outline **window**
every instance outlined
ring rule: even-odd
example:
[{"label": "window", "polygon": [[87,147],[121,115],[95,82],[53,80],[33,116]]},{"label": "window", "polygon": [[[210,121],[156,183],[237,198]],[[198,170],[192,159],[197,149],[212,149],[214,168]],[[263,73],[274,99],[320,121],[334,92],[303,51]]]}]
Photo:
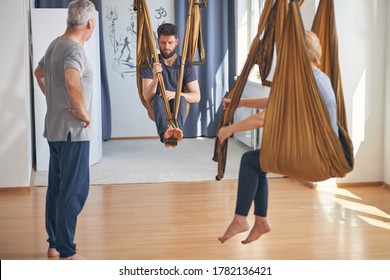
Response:
[{"label": "window", "polygon": [[[237,63],[237,67],[236,72],[238,76],[245,62],[246,61],[250,46],[257,33],[258,25],[260,18],[261,12],[264,6],[265,0],[236,0],[235,3],[236,14],[235,22],[237,38],[236,39]],[[254,67],[251,72],[250,79],[259,80],[259,72],[258,67]]]}]

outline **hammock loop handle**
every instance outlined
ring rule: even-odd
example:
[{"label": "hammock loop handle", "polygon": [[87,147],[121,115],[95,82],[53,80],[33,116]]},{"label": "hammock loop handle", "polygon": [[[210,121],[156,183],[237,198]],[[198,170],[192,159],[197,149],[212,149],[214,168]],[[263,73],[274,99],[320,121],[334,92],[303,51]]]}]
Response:
[{"label": "hammock loop handle", "polygon": [[[148,31],[147,34],[149,37],[149,42],[151,42],[152,46],[152,48],[151,48],[154,61],[155,62],[159,63],[159,60],[156,46],[154,38],[152,33],[151,20],[150,22],[149,12],[144,0],[139,0],[141,1],[137,3],[136,7],[141,6],[141,10],[143,11],[144,17],[147,19],[143,22],[146,26]],[[166,94],[166,90],[164,82],[162,75],[162,73],[157,73],[158,82],[159,82],[161,90],[161,96],[163,100],[165,113],[166,113],[168,123],[170,124],[172,121],[169,104]]]}]

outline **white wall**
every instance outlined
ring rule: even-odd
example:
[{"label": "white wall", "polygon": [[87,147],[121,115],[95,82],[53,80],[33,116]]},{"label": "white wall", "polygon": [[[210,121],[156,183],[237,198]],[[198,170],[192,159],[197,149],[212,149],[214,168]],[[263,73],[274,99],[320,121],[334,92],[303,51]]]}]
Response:
[{"label": "white wall", "polygon": [[339,38],[339,56],[350,135],[354,144],[355,164],[354,170],[341,182],[364,182],[383,181],[384,112],[385,88],[385,64],[386,6],[387,0],[368,1],[364,0],[344,0],[335,2],[335,9],[337,26]]},{"label": "white wall", "polygon": [[301,14],[303,23],[305,27],[305,29],[310,30],[312,26],[313,21],[315,16],[316,10],[318,6],[320,0],[305,0],[300,8],[300,10]]},{"label": "white wall", "polygon": [[[104,43],[106,55],[107,72],[111,97],[112,119],[112,138],[130,137],[157,136],[155,123],[149,119],[146,111],[139,98],[136,82],[136,74],[135,70],[136,62],[136,13],[133,9],[132,5],[133,1],[123,0],[102,0],[103,12],[103,21],[101,25],[104,35]],[[174,15],[173,0],[148,0],[147,3],[152,24],[155,31],[161,22],[174,22]]]},{"label": "white wall", "polygon": [[1,46],[0,57],[1,64],[0,71],[0,129],[1,133],[0,142],[0,187],[17,186],[28,186],[30,178],[32,166],[31,138],[30,95],[30,76],[28,46],[28,18],[29,0],[4,0],[1,2],[0,17],[1,22],[0,27]]},{"label": "white wall", "polygon": [[[386,81],[385,100],[384,105],[387,110],[385,110],[385,114],[384,133],[385,133],[384,140],[384,182],[390,186],[390,108],[390,51],[390,17],[387,17],[386,22],[386,28],[387,26],[386,35],[387,40],[386,45]],[[390,15],[390,4],[386,2],[387,6],[385,10],[387,10],[387,15]]]}]

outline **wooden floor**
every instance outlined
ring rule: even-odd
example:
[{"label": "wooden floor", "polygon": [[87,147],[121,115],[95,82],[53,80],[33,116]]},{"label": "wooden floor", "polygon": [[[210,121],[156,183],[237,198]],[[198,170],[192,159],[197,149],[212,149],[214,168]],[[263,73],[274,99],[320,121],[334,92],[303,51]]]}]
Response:
[{"label": "wooden floor", "polygon": [[[343,259],[368,260],[390,259],[390,190],[382,187],[353,187],[341,189],[329,186],[311,189],[292,179],[269,179],[269,218],[273,227],[271,232],[252,244],[243,245],[239,242],[244,239],[246,233],[240,234],[222,245],[217,240],[227,227],[233,215],[236,193],[236,181],[146,184],[91,186],[89,198],[83,211],[79,218],[75,241],[81,254],[89,259],[100,260],[153,260],[157,259],[178,260],[234,260],[267,259],[273,260],[294,259],[304,260]],[[0,189],[0,260],[36,260],[47,259],[46,254],[47,246],[44,225],[44,215],[45,187],[17,189]],[[253,217],[251,213],[250,218],[252,223]]]}]

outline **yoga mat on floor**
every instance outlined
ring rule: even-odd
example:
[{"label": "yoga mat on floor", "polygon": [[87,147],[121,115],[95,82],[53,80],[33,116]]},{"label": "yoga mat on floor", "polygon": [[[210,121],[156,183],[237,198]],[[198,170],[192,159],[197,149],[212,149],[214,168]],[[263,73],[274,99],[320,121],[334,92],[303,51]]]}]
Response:
[{"label": "yoga mat on floor", "polygon": [[[157,139],[117,140],[111,140],[103,143],[103,156],[101,160],[90,168],[90,181],[91,185],[107,184],[119,184],[165,182],[196,181],[214,180],[217,173],[217,163],[212,160],[215,138],[184,138],[176,148],[167,148]],[[231,137],[229,144],[225,176],[222,180],[237,179],[240,160],[243,152],[252,149]],[[47,186],[47,171],[42,171],[35,174],[34,186]]]}]

